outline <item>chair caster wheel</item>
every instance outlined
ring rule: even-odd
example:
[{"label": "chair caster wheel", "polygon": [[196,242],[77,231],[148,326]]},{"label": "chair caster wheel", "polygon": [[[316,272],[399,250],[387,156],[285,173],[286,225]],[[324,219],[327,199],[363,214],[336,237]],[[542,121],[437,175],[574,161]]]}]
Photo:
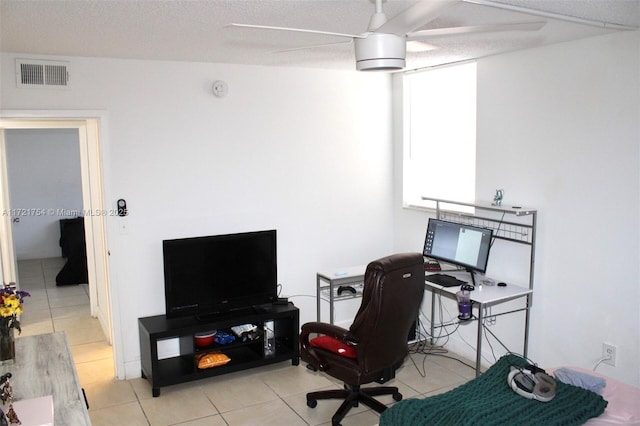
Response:
[{"label": "chair caster wheel", "polygon": [[392,395],[393,400],[397,401],[401,401],[403,399],[403,395],[401,393],[397,392],[393,394]]},{"label": "chair caster wheel", "polygon": [[307,400],[307,406],[310,408],[315,408],[317,405],[317,400]]}]

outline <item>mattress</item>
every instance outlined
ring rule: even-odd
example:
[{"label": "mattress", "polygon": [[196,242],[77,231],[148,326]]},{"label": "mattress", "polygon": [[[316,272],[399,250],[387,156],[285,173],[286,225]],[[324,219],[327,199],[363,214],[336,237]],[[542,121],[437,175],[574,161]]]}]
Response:
[{"label": "mattress", "polygon": [[[585,424],[590,426],[603,425],[631,425],[640,426],[640,388],[629,385],[596,372],[582,368],[570,366],[566,368],[586,374],[604,379],[606,383],[600,394],[608,403],[604,413],[597,417],[589,419]],[[552,375],[558,368],[546,370]]]},{"label": "mattress", "polygon": [[[577,367],[561,367],[575,372],[604,380],[604,385],[597,394],[569,384],[559,383],[560,398],[551,403],[535,402],[518,396],[502,384],[508,368],[504,365],[507,358],[503,358],[479,377],[449,392],[420,400],[410,399],[399,402],[384,412],[381,416],[380,426],[398,425],[410,423],[415,425],[506,424],[512,422],[519,425],[528,422],[535,423],[547,414],[546,409],[555,410],[558,415],[549,424],[585,424],[589,426],[622,425],[640,426],[640,388],[622,382],[597,372]],[[561,368],[546,368],[548,374],[552,375]],[[520,411],[527,403],[531,409]],[[568,399],[567,392],[572,396]],[[542,410],[541,414],[535,411]]]},{"label": "mattress", "polygon": [[554,398],[548,402],[543,402],[525,398],[513,392],[506,379],[512,367],[524,367],[529,364],[520,357],[511,354],[502,357],[482,375],[448,392],[422,399],[411,398],[397,403],[382,413],[380,419],[380,426],[402,426],[406,425],[421,426],[448,425],[465,426],[500,426],[511,425],[515,426],[564,425],[580,425],[603,414],[609,403],[600,395],[587,389],[557,381],[557,389]]}]

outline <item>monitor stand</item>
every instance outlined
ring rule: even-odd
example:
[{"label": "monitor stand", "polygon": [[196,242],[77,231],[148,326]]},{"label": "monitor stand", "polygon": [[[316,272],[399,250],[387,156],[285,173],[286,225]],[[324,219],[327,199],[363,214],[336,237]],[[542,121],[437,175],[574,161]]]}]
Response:
[{"label": "monitor stand", "polygon": [[476,287],[475,275],[473,270],[469,268],[467,268],[467,272],[469,272],[471,276],[473,288],[474,290]]}]

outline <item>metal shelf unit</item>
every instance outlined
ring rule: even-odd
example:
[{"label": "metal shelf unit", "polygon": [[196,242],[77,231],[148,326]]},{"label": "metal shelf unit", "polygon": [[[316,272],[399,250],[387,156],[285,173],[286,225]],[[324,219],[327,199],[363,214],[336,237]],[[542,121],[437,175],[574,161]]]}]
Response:
[{"label": "metal shelf unit", "polygon": [[534,282],[535,253],[536,237],[537,210],[532,208],[517,206],[462,202],[425,197],[421,200],[435,202],[436,217],[443,220],[488,228],[492,228],[495,239],[506,241],[510,243],[523,245],[529,247],[529,256],[528,287],[531,292],[526,297],[524,336],[524,355],[527,356],[529,335],[530,309],[532,302]]},{"label": "metal shelf unit", "polygon": [[[489,228],[493,229],[495,239],[503,240],[513,243],[529,246],[530,250],[529,279],[529,287],[532,291],[534,280],[535,250],[537,210],[532,208],[517,206],[498,206],[491,204],[459,202],[426,197],[422,197],[422,200],[435,202],[436,217],[443,220]],[[455,210],[455,206],[471,208],[472,212],[461,212],[459,208]],[[504,220],[507,215],[514,216],[514,220]]]},{"label": "metal shelf unit", "polygon": [[[364,274],[366,269],[366,265],[362,265],[351,267],[338,269],[332,272],[317,272],[317,321],[321,322],[321,305],[322,301],[328,302],[329,306],[329,323],[334,324],[334,302],[349,299],[362,297],[362,292],[364,284]],[[338,290],[340,286],[348,286],[352,287],[356,290],[356,294],[349,292],[338,294]]]}]

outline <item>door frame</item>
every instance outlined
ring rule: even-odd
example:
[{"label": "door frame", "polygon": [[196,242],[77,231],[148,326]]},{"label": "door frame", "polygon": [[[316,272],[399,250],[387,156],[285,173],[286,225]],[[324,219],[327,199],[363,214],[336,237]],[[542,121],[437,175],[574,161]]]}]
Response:
[{"label": "door frame", "polygon": [[[124,379],[124,367],[121,361],[119,342],[121,338],[117,325],[112,322],[118,318],[114,313],[111,301],[115,300],[109,280],[109,254],[107,242],[107,213],[112,210],[105,205],[106,193],[105,183],[106,179],[105,173],[106,169],[105,165],[107,118],[105,111],[0,111],[0,145],[2,161],[6,159],[4,148],[4,130],[12,129],[74,128],[78,130],[81,168],[83,205],[85,216],[85,232],[87,251],[87,263],[91,316],[97,318],[113,350],[114,358],[114,369],[116,378]],[[3,217],[0,226],[0,248],[10,247],[8,252],[3,251],[3,275],[5,263],[15,265],[15,253],[13,253],[13,240],[6,239],[12,235],[3,228],[11,225],[11,218]],[[3,195],[0,199],[0,209],[9,210],[7,188],[8,182],[0,175]],[[12,258],[5,261],[5,253]],[[6,174],[5,167],[2,174]]]},{"label": "door frame", "polygon": [[2,280],[3,284],[18,283],[18,274],[12,228],[13,218],[9,211],[10,199],[8,180],[8,174],[5,138],[4,129],[0,129],[0,187],[2,190],[2,195],[0,198],[0,206],[2,210],[2,218],[0,221],[0,256],[2,264]]}]

